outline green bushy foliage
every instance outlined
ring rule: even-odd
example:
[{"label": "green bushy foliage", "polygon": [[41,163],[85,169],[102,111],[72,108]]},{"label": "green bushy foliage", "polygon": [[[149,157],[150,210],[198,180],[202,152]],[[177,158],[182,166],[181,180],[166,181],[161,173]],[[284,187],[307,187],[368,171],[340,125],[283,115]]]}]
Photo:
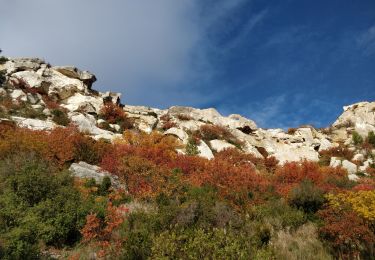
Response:
[{"label": "green bushy foliage", "polygon": [[41,242],[47,245],[52,245],[60,247],[64,245],[70,245],[76,242],[80,239],[79,229],[84,223],[85,216],[88,210],[82,201],[80,194],[73,186],[73,180],[67,172],[59,172],[51,167],[49,164],[37,157],[32,155],[19,154],[1,161],[0,162],[0,209],[0,241],[2,241],[4,259],[28,259],[29,256],[38,256],[37,245]]},{"label": "green bushy foliage", "polygon": [[321,208],[325,201],[324,195],[323,191],[318,188],[309,180],[303,180],[299,185],[291,191],[289,201],[290,205],[302,210],[307,213],[314,213]]},{"label": "green bushy foliage", "polygon": [[367,140],[369,144],[370,143],[374,148],[375,146],[375,133],[372,131],[371,130],[368,134]]},{"label": "green bushy foliage", "polygon": [[275,199],[277,200],[272,200],[262,205],[254,207],[252,214],[253,219],[257,221],[263,221],[267,222],[272,225],[274,229],[279,230],[286,228],[290,228],[295,229],[302,225],[306,222],[307,218],[303,211],[292,207],[287,204],[285,200],[281,199]]},{"label": "green bushy foliage", "polygon": [[230,230],[219,229],[207,230],[200,229],[190,230],[179,231],[181,232],[170,231],[166,231],[155,237],[154,236],[151,257],[153,259],[162,259],[167,256],[170,259],[249,259],[251,256],[251,248],[249,248],[246,239],[238,237],[238,235]]},{"label": "green bushy foliage", "polygon": [[198,155],[200,153],[197,146],[197,142],[191,137],[190,137],[186,146],[185,151],[186,149],[186,154],[189,155]]},{"label": "green bushy foliage", "polygon": [[363,143],[363,139],[361,135],[358,132],[354,131],[352,133],[352,138],[354,145],[358,145]]},{"label": "green bushy foliage", "polygon": [[70,123],[70,120],[65,112],[61,109],[52,109],[51,112],[52,116],[52,120],[57,124],[59,125],[66,126]]}]

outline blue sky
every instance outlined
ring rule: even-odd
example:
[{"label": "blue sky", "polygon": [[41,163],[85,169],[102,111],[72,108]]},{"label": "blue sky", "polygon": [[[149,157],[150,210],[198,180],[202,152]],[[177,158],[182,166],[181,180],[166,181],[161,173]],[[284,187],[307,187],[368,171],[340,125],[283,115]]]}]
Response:
[{"label": "blue sky", "polygon": [[215,107],[223,114],[238,113],[255,120],[261,127],[271,128],[280,127],[284,128],[298,126],[302,124],[312,124],[318,127],[329,125],[342,111],[342,106],[360,101],[375,101],[375,0],[348,1],[290,0],[283,1],[229,0],[80,0],[53,1],[49,0],[0,0],[0,46],[6,56],[39,56],[56,65],[73,65],[92,71],[99,79],[94,88],[104,91],[111,90],[123,93],[123,103],[164,108],[174,105],[184,105],[204,108]]}]

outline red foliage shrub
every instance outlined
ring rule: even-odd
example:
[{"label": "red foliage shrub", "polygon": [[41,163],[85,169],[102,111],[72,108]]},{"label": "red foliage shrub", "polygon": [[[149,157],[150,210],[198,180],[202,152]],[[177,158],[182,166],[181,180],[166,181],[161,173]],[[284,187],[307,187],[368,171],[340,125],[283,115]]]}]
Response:
[{"label": "red foliage shrub", "polygon": [[184,121],[188,121],[193,119],[192,117],[186,114],[179,114],[176,116],[179,120]]},{"label": "red foliage shrub", "polygon": [[112,147],[111,143],[101,140],[97,141],[90,137],[80,134],[75,136],[75,139],[73,140],[74,152],[74,161],[84,161],[90,164],[94,164],[96,165],[100,163],[105,154],[109,152]]},{"label": "red foliage shrub", "polygon": [[[99,248],[98,253],[97,251],[99,257],[112,257],[116,256],[120,252],[120,248],[124,238],[117,234],[116,235],[116,231],[121,224],[123,223],[124,219],[124,209],[120,207],[115,207],[109,202],[107,207],[105,219],[103,220],[98,218],[96,214],[91,214],[87,215],[86,220],[85,226],[81,229],[81,233],[83,237],[83,243],[90,243]],[[125,212],[127,211],[125,208]]]},{"label": "red foliage shrub", "polygon": [[178,154],[174,159],[169,161],[166,165],[168,168],[173,169],[180,169],[185,176],[188,176],[197,173],[197,174],[204,171],[207,161],[208,160],[201,157],[193,156],[189,156]]},{"label": "red foliage shrub", "polygon": [[256,202],[260,200],[260,195],[268,189],[270,182],[263,176],[256,173],[256,171],[252,165],[245,165],[235,166],[231,163],[217,159],[214,159],[207,162],[206,166],[203,172],[195,173],[188,177],[189,181],[194,185],[203,186],[208,185],[216,188],[222,196],[238,206],[243,207],[248,206],[250,201]]},{"label": "red foliage shrub", "polygon": [[46,95],[42,96],[42,98],[44,102],[45,103],[47,108],[52,110],[55,109],[63,109],[60,105],[60,104],[55,101],[51,99]]},{"label": "red foliage shrub", "polygon": [[340,168],[321,167],[315,162],[304,161],[300,163],[294,162],[286,163],[282,166],[277,167],[273,180],[277,191],[280,195],[286,196],[289,194],[290,190],[297,186],[301,182],[306,179],[311,181],[319,188],[325,191],[333,190],[338,189],[337,184],[340,181],[347,181],[347,175],[346,171]]},{"label": "red foliage shrub", "polygon": [[217,160],[226,161],[236,166],[243,165],[250,165],[263,166],[265,161],[261,158],[255,157],[254,155],[250,154],[246,154],[242,152],[237,149],[231,148],[233,149],[226,149],[216,154],[215,157]]},{"label": "red foliage shrub", "polygon": [[266,170],[270,173],[274,173],[276,169],[279,162],[279,160],[278,160],[273,156],[269,156],[264,159],[264,164],[266,168]]},{"label": "red foliage shrub", "polygon": [[354,156],[354,152],[345,147],[341,145],[337,147],[328,148],[330,149],[320,151],[319,153],[321,158],[320,159],[321,163],[324,165],[328,166],[330,161],[330,158],[333,157],[337,157],[346,159],[350,161],[353,157]]},{"label": "red foliage shrub", "polygon": [[176,123],[172,121],[172,119],[169,114],[166,114],[162,116],[161,115],[160,119],[162,123],[161,129],[162,128],[163,130],[167,130],[176,126]]},{"label": "red foliage shrub", "polygon": [[330,243],[332,247],[337,254],[336,257],[339,259],[359,259],[361,251],[367,249],[366,251],[370,252],[374,250],[375,236],[368,224],[361,218],[352,211],[345,211],[332,208],[328,208],[317,212],[324,222],[324,224],[319,231],[321,236]]},{"label": "red foliage shrub", "polygon": [[171,121],[165,121],[167,122],[163,122],[162,127],[162,129],[166,131],[167,130],[171,128],[176,127],[177,124],[175,122]]},{"label": "red foliage shrub", "polygon": [[205,140],[223,139],[225,140],[229,138],[233,138],[233,135],[224,127],[216,125],[205,124],[200,127],[200,134],[202,139]]},{"label": "red foliage shrub", "polygon": [[128,129],[130,129],[133,127],[133,123],[127,116],[124,110],[119,106],[110,102],[108,102],[104,104],[100,110],[99,115],[99,117],[105,120],[109,123],[112,124],[119,124],[122,130]]}]

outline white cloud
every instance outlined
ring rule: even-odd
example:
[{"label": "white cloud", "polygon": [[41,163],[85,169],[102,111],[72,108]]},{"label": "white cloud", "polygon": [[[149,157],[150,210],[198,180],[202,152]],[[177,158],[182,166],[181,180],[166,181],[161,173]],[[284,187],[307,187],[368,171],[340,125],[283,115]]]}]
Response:
[{"label": "white cloud", "polygon": [[369,56],[375,54],[375,25],[374,25],[360,35],[357,40],[357,42],[360,48],[362,49],[364,54]]},{"label": "white cloud", "polygon": [[[206,32],[219,21],[230,15],[232,11],[250,0],[227,0],[213,1],[209,6],[199,0],[110,0],[106,1],[98,0],[35,0],[31,1],[17,0],[2,0],[0,15],[0,45],[6,56],[33,56],[42,57],[54,65],[67,65],[72,64],[95,73],[99,79],[95,87],[104,90],[111,90],[123,92],[126,102],[141,104],[159,105],[184,104],[197,105],[201,102],[207,102],[208,96],[202,96],[202,89],[197,88],[197,82],[201,85],[215,73],[214,66],[207,57],[208,50],[211,46]],[[251,17],[244,32],[246,35],[264,17],[265,11]],[[202,16],[202,10],[206,6],[206,12]]]}]

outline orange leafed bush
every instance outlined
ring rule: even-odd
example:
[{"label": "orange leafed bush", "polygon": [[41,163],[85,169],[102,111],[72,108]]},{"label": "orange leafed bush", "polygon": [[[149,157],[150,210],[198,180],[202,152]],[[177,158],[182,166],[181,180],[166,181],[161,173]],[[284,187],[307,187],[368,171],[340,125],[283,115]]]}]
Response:
[{"label": "orange leafed bush", "polygon": [[119,124],[122,130],[129,129],[133,127],[133,123],[127,116],[124,110],[119,106],[110,102],[108,102],[104,104],[100,110],[99,115],[99,117],[107,121],[107,123],[112,124]]},{"label": "orange leafed bush", "polygon": [[345,147],[341,145],[341,146],[329,148],[330,149],[320,151],[319,153],[321,157],[324,161],[327,166],[331,157],[335,157],[344,158],[350,161],[353,157],[354,156],[354,152]]},{"label": "orange leafed bush", "polygon": [[197,172],[189,177],[190,182],[195,185],[201,186],[208,185],[216,188],[222,196],[238,206],[245,206],[249,201],[254,200],[256,201],[258,198],[253,196],[260,195],[266,191],[270,183],[265,177],[257,173],[252,165],[245,165],[235,166],[231,163],[218,159],[214,159],[207,162],[206,166],[203,172]]},{"label": "orange leafed bush", "polygon": [[374,250],[375,236],[370,227],[365,221],[352,211],[346,211],[330,207],[329,208],[319,211],[318,214],[323,221],[324,225],[319,230],[321,237],[328,241],[335,250],[337,259],[360,259],[360,252],[367,247],[370,252]]},{"label": "orange leafed bush", "polygon": [[286,163],[282,166],[277,167],[273,178],[276,189],[278,193],[284,196],[287,196],[291,190],[304,180],[306,179],[312,181],[319,188],[325,191],[334,189],[338,189],[336,184],[341,181],[343,182],[348,181],[347,175],[346,171],[340,168],[321,167],[315,162],[304,161],[300,163],[294,162]]},{"label": "orange leafed bush", "polygon": [[200,132],[202,139],[206,140],[223,139],[232,138],[233,136],[227,129],[221,126],[215,125],[205,124],[200,127]]},{"label": "orange leafed bush", "polygon": [[105,219],[103,220],[97,217],[97,215],[92,213],[86,216],[86,225],[81,229],[81,233],[83,237],[83,241],[86,243],[90,243],[98,247],[99,249],[97,253],[99,257],[106,257],[115,256],[119,253],[122,242],[124,238],[115,233],[116,231],[121,224],[123,223],[124,219],[124,213],[127,212],[127,208],[113,206],[111,202],[109,202],[107,207]]},{"label": "orange leafed bush", "polygon": [[119,120],[123,120],[127,117],[123,109],[120,107],[116,105],[111,102],[106,102],[108,103],[104,104],[100,110],[99,115],[105,120],[109,123],[113,124],[118,122]]}]

